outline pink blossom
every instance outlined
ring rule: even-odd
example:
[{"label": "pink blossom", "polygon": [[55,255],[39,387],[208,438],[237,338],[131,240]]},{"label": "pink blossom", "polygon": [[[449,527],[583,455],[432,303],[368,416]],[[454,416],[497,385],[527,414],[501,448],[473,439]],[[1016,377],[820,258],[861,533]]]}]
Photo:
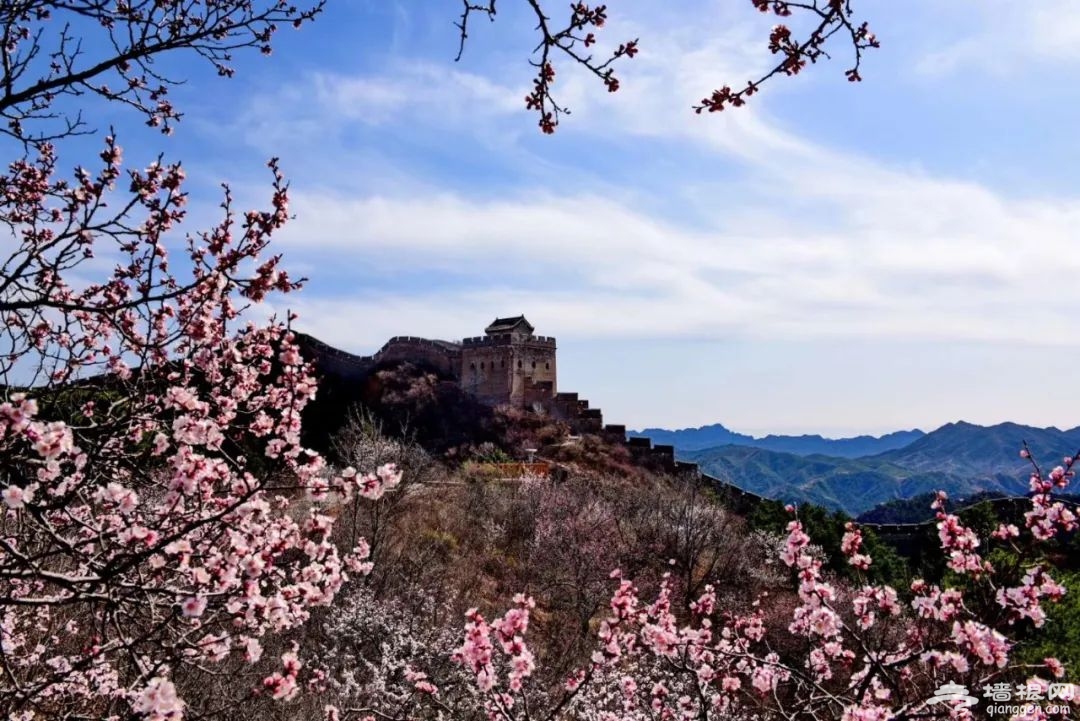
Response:
[{"label": "pink blossom", "polygon": [[15,509],[19,509],[32,499],[32,495],[24,489],[16,486],[7,486],[0,494],[8,508]]},{"label": "pink blossom", "polygon": [[296,348],[291,347],[279,354],[279,359],[282,364],[288,366],[296,366],[302,364],[302,358]]},{"label": "pink blossom", "polygon": [[406,679],[418,692],[430,695],[438,695],[439,689],[432,683],[428,679],[427,674],[416,670],[411,666],[406,666],[404,674]]},{"label": "pink blossom", "polygon": [[190,618],[197,618],[201,616],[205,610],[207,603],[207,599],[202,596],[193,596],[184,600],[181,604],[181,610],[184,616]]},{"label": "pink blossom", "polygon": [[1019,530],[1014,524],[999,524],[998,528],[990,534],[995,538],[1001,540],[1005,540],[1011,538],[1015,538],[1019,537]]},{"label": "pink blossom", "polygon": [[27,434],[32,436],[34,440],[33,446],[35,451],[43,458],[48,459],[58,458],[72,453],[74,446],[72,433],[65,423],[59,421],[43,424],[33,423]]},{"label": "pink blossom", "polygon": [[133,710],[149,721],[181,721],[183,717],[184,704],[178,697],[173,683],[167,679],[159,677],[153,677],[137,695],[132,705]]},{"label": "pink blossom", "polygon": [[103,501],[110,503],[123,515],[129,515],[135,510],[138,505],[138,496],[134,491],[115,482],[110,482],[99,492],[98,497]]},{"label": "pink blossom", "polygon": [[288,700],[293,698],[299,691],[295,677],[290,675],[284,675],[278,672],[275,672],[263,680],[263,686],[270,694],[272,699],[283,700]]},{"label": "pink blossom", "polygon": [[586,677],[586,672],[582,669],[576,672],[567,679],[564,684],[565,691],[574,692],[578,690]]},{"label": "pink blossom", "polygon": [[957,645],[976,656],[984,665],[1002,668],[1008,663],[1008,655],[1011,645],[1007,639],[999,633],[978,622],[970,621],[961,622],[957,621],[953,625],[952,638]]},{"label": "pink blossom", "polygon": [[261,644],[256,638],[248,638],[243,643],[245,660],[250,663],[254,663],[258,662],[262,655],[263,651]]}]

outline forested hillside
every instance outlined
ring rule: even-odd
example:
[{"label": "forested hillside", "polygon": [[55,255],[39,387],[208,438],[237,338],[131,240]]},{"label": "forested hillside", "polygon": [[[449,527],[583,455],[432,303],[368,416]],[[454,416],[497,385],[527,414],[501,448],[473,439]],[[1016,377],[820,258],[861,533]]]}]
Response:
[{"label": "forested hillside", "polygon": [[1009,423],[987,427],[966,423],[953,423],[925,435],[902,448],[870,457],[847,459],[820,455],[802,456],[740,446],[729,446],[682,453],[681,457],[700,464],[704,472],[760,495],[787,501],[813,502],[857,516],[893,499],[909,499],[942,490],[958,498],[983,493],[994,493],[1006,496],[1027,494],[1029,465],[1016,450],[1026,441],[1039,462],[1048,468],[1061,461],[1061,449],[1080,449],[1080,428],[1063,431],[1053,428],[1043,429]]}]

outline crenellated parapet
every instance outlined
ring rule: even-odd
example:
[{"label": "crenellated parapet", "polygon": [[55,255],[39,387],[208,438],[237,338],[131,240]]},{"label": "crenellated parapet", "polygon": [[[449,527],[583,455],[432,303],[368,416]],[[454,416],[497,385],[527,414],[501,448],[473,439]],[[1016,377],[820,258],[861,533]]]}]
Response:
[{"label": "crenellated parapet", "polygon": [[548,407],[557,393],[556,338],[534,335],[532,325],[522,316],[498,318],[486,327],[484,336],[467,338],[459,342],[405,335],[392,337],[372,356],[356,356],[340,351],[309,337],[309,344],[322,372],[348,377],[359,377],[371,372],[377,366],[396,363],[412,363],[434,371],[444,378],[456,381],[462,389],[484,403],[491,405],[509,405],[520,408]]},{"label": "crenellated parapet", "polygon": [[385,343],[380,351],[376,353],[376,357],[390,348],[397,346],[404,346],[427,349],[446,354],[453,354],[460,353],[461,348],[460,344],[448,341],[434,340],[419,337],[405,336],[395,336]]},{"label": "crenellated parapet", "polygon": [[377,363],[408,362],[428,367],[449,378],[458,379],[461,374],[461,345],[456,343],[409,336],[397,336],[390,339],[374,356]]},{"label": "crenellated parapet", "polygon": [[309,335],[301,333],[296,333],[296,339],[306,357],[311,361],[323,372],[349,379],[359,378],[369,372],[376,362],[372,356],[360,356],[343,351],[327,344]]},{"label": "crenellated parapet", "polygon": [[465,338],[461,344],[461,368],[460,381],[462,388],[486,403],[493,405],[508,404],[517,408],[548,407],[557,391],[556,342],[554,338],[533,335],[533,326],[522,316],[497,319],[485,329],[486,336]]},{"label": "crenellated parapet", "polygon": [[495,335],[464,338],[460,344],[465,348],[495,347],[516,345],[555,350],[557,346],[555,337],[537,336],[526,336],[511,334],[500,334]]},{"label": "crenellated parapet", "polygon": [[[618,438],[630,451],[633,458],[643,465],[659,468],[666,472],[673,472],[677,470],[673,445],[653,445],[651,439],[642,437],[625,437],[625,426],[607,426],[609,435]],[[620,436],[616,436],[615,430],[621,428],[623,432]]]},{"label": "crenellated parapet", "polygon": [[433,356],[456,359],[460,358],[460,350],[446,347],[430,341],[423,342],[415,340],[401,339],[393,339],[383,346],[374,356],[375,361],[390,360],[409,360],[410,355],[418,361]]}]

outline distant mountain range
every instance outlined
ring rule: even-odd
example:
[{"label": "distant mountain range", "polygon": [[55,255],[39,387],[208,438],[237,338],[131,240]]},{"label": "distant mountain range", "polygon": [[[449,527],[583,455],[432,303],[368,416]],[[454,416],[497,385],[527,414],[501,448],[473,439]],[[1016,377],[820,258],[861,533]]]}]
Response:
[{"label": "distant mountain range", "polygon": [[[1080,429],[1038,428],[1009,423],[986,427],[964,422],[952,423],[927,434],[911,430],[917,436],[902,446],[856,457],[822,453],[804,454],[781,451],[759,445],[771,438],[782,444],[799,438],[773,436],[739,443],[692,450],[684,448],[676,452],[681,459],[697,462],[706,473],[763,496],[787,501],[810,502],[842,510],[855,517],[885,502],[943,490],[953,497],[968,497],[984,492],[1008,495],[1027,493],[1030,466],[1017,453],[1025,440],[1043,467],[1051,467],[1080,448]],[[880,448],[880,442],[895,443],[901,434],[891,434],[878,439],[817,440],[847,453],[854,453],[854,448]],[[653,437],[652,430],[641,432],[659,442],[671,442],[672,436]],[[812,448],[811,440],[804,445],[788,445],[797,448]]]},{"label": "distant mountain range", "polygon": [[655,443],[672,445],[679,451],[695,451],[726,445],[733,445],[759,448],[802,456],[819,454],[843,458],[855,458],[882,453],[907,446],[925,435],[922,430],[899,431],[879,437],[864,435],[849,438],[831,439],[816,435],[789,436],[785,435],[770,435],[758,438],[732,431],[719,424],[676,430],[650,428],[640,431],[629,431],[628,436],[648,437]]}]

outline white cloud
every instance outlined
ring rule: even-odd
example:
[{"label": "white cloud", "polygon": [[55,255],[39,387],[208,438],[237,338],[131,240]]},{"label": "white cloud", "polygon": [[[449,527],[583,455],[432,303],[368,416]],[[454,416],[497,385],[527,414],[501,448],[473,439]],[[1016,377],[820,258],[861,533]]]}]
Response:
[{"label": "white cloud", "polygon": [[938,17],[927,18],[927,26],[945,24],[964,29],[964,34],[930,51],[917,62],[916,69],[920,72],[933,76],[973,70],[1002,75],[1027,75],[1034,72],[1033,63],[1072,61],[1080,58],[1080,5],[1072,0],[1040,0],[1033,2],[1014,2],[1010,0],[960,0],[941,5]]},{"label": "white cloud", "polygon": [[233,129],[250,146],[271,149],[303,143],[330,153],[343,133],[351,135],[398,122],[403,118],[416,119],[422,124],[436,125],[447,129],[475,124],[482,119],[520,112],[524,93],[475,74],[423,61],[396,64],[376,74],[349,75],[330,71],[311,72],[249,99],[245,109],[232,125]]},{"label": "white cloud", "polygon": [[[560,91],[575,110],[563,132],[602,143],[612,139],[636,146],[616,171],[567,181],[558,168],[571,166],[577,158],[557,156],[567,146],[553,145],[552,157],[542,157],[531,140],[510,143],[524,162],[549,163],[554,170],[544,183],[531,177],[473,195],[426,177],[379,192],[343,193],[340,179],[293,187],[293,207],[299,218],[282,238],[291,256],[313,271],[316,283],[297,306],[326,339],[360,350],[376,345],[388,334],[404,332],[452,337],[475,330],[476,317],[521,312],[565,336],[833,338],[871,337],[1077,343],[1067,330],[1077,302],[1043,287],[1048,279],[1080,271],[1072,239],[1080,214],[1080,198],[1051,203],[1010,198],[970,181],[937,177],[816,146],[770,117],[768,96],[741,110],[700,118],[688,109],[716,81],[751,77],[770,60],[756,26],[734,23],[707,37],[687,25],[641,29],[615,19],[610,37],[648,36],[641,55],[624,69],[624,89],[611,96],[581,74],[560,74]],[[373,123],[397,127],[404,137],[419,128],[443,127],[446,145],[475,141],[477,135],[527,128],[529,121],[507,81],[420,65],[360,76],[322,75],[310,79],[311,123],[358,129]],[[654,153],[677,152],[740,168],[728,198],[694,191],[715,182],[707,172],[670,172],[670,196],[643,205],[634,199],[664,184],[636,177],[649,172]],[[390,290],[342,286],[341,268],[414,277]],[[678,220],[683,197],[699,197],[693,222]],[[451,82],[431,94],[422,92],[446,76]],[[426,285],[416,275],[444,281]],[[811,72],[838,72],[834,65]]]},{"label": "white cloud", "polygon": [[311,77],[316,90],[313,99],[320,114],[326,113],[340,123],[355,120],[373,124],[387,122],[414,108],[441,108],[440,119],[445,122],[447,115],[463,116],[476,108],[496,115],[520,110],[521,102],[518,93],[481,76],[427,63],[418,62],[405,65],[385,75],[372,77],[352,77],[338,74],[318,73]]},{"label": "white cloud", "polygon": [[[752,226],[703,231],[657,222],[623,205],[592,197],[541,197],[485,202],[448,195],[400,198],[299,197],[294,204],[300,217],[284,243],[315,267],[331,258],[335,264],[371,263],[389,275],[424,269],[437,276],[441,269],[468,269],[464,283],[430,292],[416,285],[369,298],[358,288],[332,299],[335,313],[314,312],[312,316],[363,319],[379,315],[405,319],[426,317],[438,327],[440,317],[470,318],[521,310],[546,319],[563,334],[635,337],[690,337],[734,334],[770,337],[875,336],[1023,341],[1077,342],[1065,331],[1077,306],[1066,297],[1040,290],[1041,279],[1080,271],[1080,261],[1070,258],[1071,232],[1080,207],[1008,202],[978,188],[900,177],[861,194],[850,186],[822,199],[841,214],[850,205],[842,231],[825,231],[809,226],[759,234]],[[341,323],[351,333],[357,323]]]}]

